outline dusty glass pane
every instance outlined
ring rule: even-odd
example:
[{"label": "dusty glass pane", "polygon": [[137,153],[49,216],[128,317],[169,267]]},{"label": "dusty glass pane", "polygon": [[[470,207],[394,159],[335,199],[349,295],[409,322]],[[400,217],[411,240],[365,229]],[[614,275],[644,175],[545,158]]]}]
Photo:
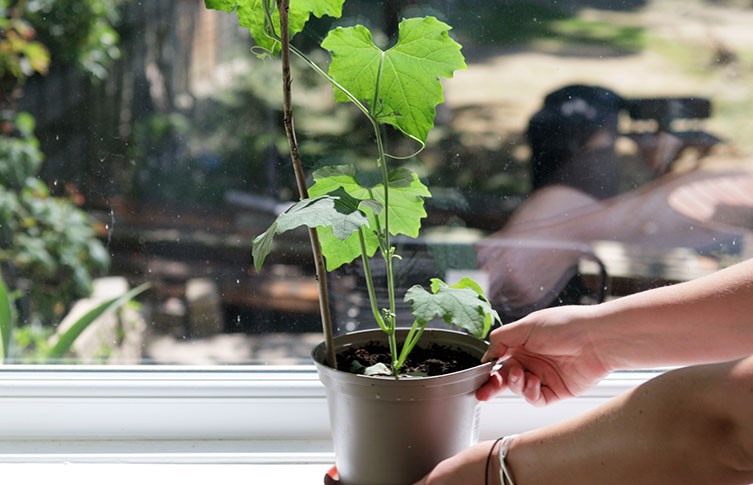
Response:
[{"label": "dusty glass pane", "polygon": [[[7,46],[14,35],[26,40],[27,51],[0,50],[0,136],[0,264],[13,314],[4,336],[7,362],[148,363],[167,364],[308,363],[311,348],[320,341],[317,289],[306,231],[295,230],[280,237],[262,272],[253,269],[251,243],[296,196],[282,121],[278,60],[255,58],[248,32],[238,26],[236,16],[207,9],[201,0],[47,2],[0,2],[5,25],[0,41]],[[454,0],[412,2],[348,0],[341,20],[314,20],[312,31],[296,39],[296,44],[325,67],[329,56],[315,46],[332,26],[362,24],[370,28],[380,46],[392,45],[401,18],[432,15],[453,26],[452,37],[461,43],[468,67],[444,82],[444,98],[424,152],[401,163],[416,169],[433,194],[425,203],[424,231],[418,241],[397,237],[399,288],[406,289],[436,276],[452,281],[469,274],[489,290],[492,303],[504,322],[552,304],[585,304],[699,276],[749,256],[753,209],[750,169],[753,37],[753,12],[745,2],[679,1],[567,2]],[[306,170],[347,162],[373,163],[372,135],[357,109],[334,102],[331,88],[301,63],[294,63],[296,122]],[[372,326],[358,263],[330,274],[331,304],[338,333]],[[98,303],[145,283],[151,286],[116,314],[91,326],[68,353],[52,353],[67,314],[79,315],[92,286]],[[390,153],[409,156],[416,144],[391,131],[386,137]],[[405,304],[397,312],[411,324]]]}]

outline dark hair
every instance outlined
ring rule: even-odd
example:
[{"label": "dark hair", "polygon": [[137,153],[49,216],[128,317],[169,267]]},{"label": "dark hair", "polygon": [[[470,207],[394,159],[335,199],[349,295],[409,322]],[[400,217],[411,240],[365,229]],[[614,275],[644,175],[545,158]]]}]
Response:
[{"label": "dark hair", "polygon": [[[618,94],[604,87],[575,84],[566,86],[545,96],[543,108],[530,118],[526,137],[532,150],[531,166],[532,190],[548,185],[557,184],[570,185],[598,198],[603,198],[615,195],[617,188],[617,171],[614,147],[620,110],[624,108],[624,101]],[[597,139],[598,133],[605,136]]]}]

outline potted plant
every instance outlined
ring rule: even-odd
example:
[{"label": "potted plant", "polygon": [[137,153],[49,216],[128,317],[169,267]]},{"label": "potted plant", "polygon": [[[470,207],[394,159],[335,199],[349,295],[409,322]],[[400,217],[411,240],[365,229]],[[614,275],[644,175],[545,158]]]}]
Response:
[{"label": "potted plant", "polygon": [[[482,340],[498,317],[478,284],[467,278],[451,286],[436,277],[429,281],[429,290],[415,285],[403,297],[410,305],[414,320],[406,324],[397,321],[393,263],[399,258],[393,242],[395,236],[417,237],[425,215],[424,200],[431,193],[414,172],[397,164],[385,147],[384,130],[389,125],[413,141],[421,152],[434,123],[436,106],[444,100],[440,78],[452,77],[454,70],[466,68],[460,45],[449,36],[450,26],[432,17],[402,20],[396,45],[384,51],[375,45],[369,30],[360,25],[330,30],[320,45],[333,56],[326,71],[289,43],[291,37],[302,31],[310,15],[340,17],[344,0],[206,0],[206,7],[236,13],[242,26],[250,30],[260,54],[281,56],[284,99],[284,122],[301,199],[278,217],[269,229],[253,240],[254,263],[258,271],[272,248],[275,235],[303,226],[308,227],[317,268],[325,341],[311,353],[327,391],[337,468],[343,484],[414,483],[438,462],[472,444],[477,438],[478,405],[473,392],[488,378],[492,364],[478,364],[487,344]],[[307,186],[293,124],[290,64],[292,52],[333,86],[335,100],[353,103],[373,129],[378,183],[363,183],[355,166],[327,166],[312,173],[313,185]],[[360,260],[377,330],[355,332],[334,338],[329,311],[326,272]],[[378,259],[385,269],[388,304],[380,309],[370,267]],[[434,371],[426,362],[434,363],[453,351],[471,358],[467,368]],[[428,322],[441,318],[455,330],[426,329]]]}]

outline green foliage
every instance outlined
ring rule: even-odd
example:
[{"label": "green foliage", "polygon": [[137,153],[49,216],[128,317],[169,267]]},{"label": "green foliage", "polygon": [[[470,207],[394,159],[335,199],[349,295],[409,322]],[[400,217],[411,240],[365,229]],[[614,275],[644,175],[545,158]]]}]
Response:
[{"label": "green foliage", "polygon": [[0,79],[7,80],[13,79],[15,84],[22,84],[26,78],[36,73],[46,73],[50,61],[48,50],[44,44],[34,39],[35,32],[31,24],[15,12],[11,12],[9,0],[0,0]]},{"label": "green foliage", "polygon": [[8,291],[1,274],[0,277],[0,365],[10,360],[11,340],[15,343],[14,347],[23,351],[23,355],[16,356],[20,361],[33,363],[35,362],[48,363],[53,360],[63,358],[70,350],[78,337],[91,325],[108,312],[115,311],[119,309],[149,288],[149,284],[143,284],[119,296],[106,300],[90,310],[77,319],[62,333],[55,335],[52,327],[41,327],[33,325],[25,325],[17,328],[16,314],[13,307],[13,299]]},{"label": "green foliage", "polygon": [[[390,240],[395,235],[418,236],[422,220],[426,215],[423,205],[430,192],[415,173],[402,166],[391,170],[386,166],[391,156],[384,150],[383,131],[385,124],[396,128],[423,148],[429,132],[434,127],[435,107],[443,101],[443,90],[440,79],[452,76],[455,70],[466,68],[460,45],[449,37],[450,26],[432,17],[402,20],[397,43],[385,51],[373,44],[371,32],[363,26],[333,29],[321,43],[333,55],[328,74],[295,47],[290,49],[332,84],[336,101],[353,103],[368,120],[374,131],[379,182],[372,184],[362,183],[354,166],[329,166],[314,172],[308,198],[300,201],[278,217],[271,227],[253,241],[253,257],[258,271],[272,248],[274,235],[302,226],[317,229],[328,271],[359,258],[363,262],[373,317],[387,336],[392,356],[390,372],[397,377],[408,355],[419,339],[429,321],[440,317],[449,324],[483,338],[498,317],[476,284],[467,279],[451,287],[436,279],[431,281],[432,293],[417,287],[412,288],[405,299],[413,303],[414,320],[402,349],[398,349],[395,335],[397,330],[393,259],[400,258]],[[207,7],[237,12],[240,23],[250,30],[259,48],[276,54],[280,47],[278,15],[271,0],[228,1],[206,0]],[[342,1],[293,0],[290,9],[290,36],[301,31],[311,15],[338,16]],[[387,273],[389,308],[379,309],[369,266],[377,250],[384,261]],[[384,373],[381,369],[366,369],[367,373]]]},{"label": "green foliage", "polygon": [[11,333],[12,328],[15,321],[15,317],[12,300],[1,274],[0,275],[0,363],[3,362],[8,353]]},{"label": "green foliage", "polygon": [[107,75],[107,71],[112,62],[121,56],[118,46],[119,36],[115,28],[119,20],[120,6],[127,0],[35,0],[22,3],[29,22],[37,32],[39,41],[50,49],[51,57],[56,64],[74,66],[95,79],[104,79]]},{"label": "green foliage", "polygon": [[149,288],[149,284],[142,284],[120,296],[109,299],[100,304],[87,312],[75,321],[66,331],[59,335],[56,342],[50,348],[46,356],[46,360],[59,359],[65,356],[82,332],[101,316],[110,311],[116,310]]},{"label": "green foliage", "polygon": [[[279,28],[272,32],[268,31],[270,26],[280,26],[279,13],[272,8],[276,0],[205,0],[206,7],[227,12],[233,12],[237,14],[240,25],[248,29],[259,47],[267,51],[278,53],[280,48],[279,38]],[[296,0],[291,2],[289,13],[289,30],[291,38],[302,31],[312,15],[320,18],[324,16],[339,18],[341,14],[343,4],[345,0]],[[268,9],[271,13],[271,22],[268,22],[265,13],[265,2]]]},{"label": "green foliage", "polygon": [[109,255],[95,233],[94,222],[68,199],[51,196],[49,188],[36,176],[43,160],[32,133],[33,121],[26,115],[20,115],[14,120],[20,136],[0,136],[0,264],[14,268],[15,280],[31,282],[27,295],[30,301],[31,319],[45,323],[57,321],[68,303],[89,293],[93,277],[104,272],[109,265]]}]

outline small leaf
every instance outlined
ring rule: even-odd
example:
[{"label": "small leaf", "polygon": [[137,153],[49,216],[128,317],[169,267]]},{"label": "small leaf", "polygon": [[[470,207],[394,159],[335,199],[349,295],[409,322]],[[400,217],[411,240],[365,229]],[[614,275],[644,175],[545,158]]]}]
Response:
[{"label": "small leaf", "polygon": [[252,242],[252,256],[254,261],[254,265],[257,272],[260,271],[266,258],[272,249],[273,240],[277,230],[277,221],[275,221],[265,232],[255,238]]},{"label": "small leaf", "polygon": [[460,283],[450,286],[438,279],[431,279],[431,293],[418,285],[413,286],[407,291],[404,300],[410,302],[413,315],[420,324],[425,324],[436,318],[442,318],[448,325],[465,330],[479,338],[484,338],[489,331],[494,320],[499,320],[498,315],[489,302],[480,292],[480,287],[471,280],[464,278]]}]

